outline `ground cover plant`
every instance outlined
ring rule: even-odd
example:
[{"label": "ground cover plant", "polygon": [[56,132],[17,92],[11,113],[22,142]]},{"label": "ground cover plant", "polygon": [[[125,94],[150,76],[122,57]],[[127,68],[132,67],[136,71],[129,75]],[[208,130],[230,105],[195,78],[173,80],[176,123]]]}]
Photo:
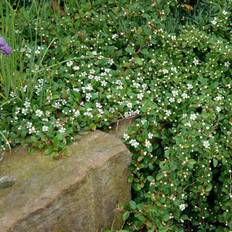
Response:
[{"label": "ground cover plant", "polygon": [[[45,150],[46,154],[59,158],[58,153],[79,136],[80,132],[84,130],[107,129],[119,119],[131,116],[137,116],[135,123],[124,136],[124,140],[132,152],[131,175],[129,180],[132,184],[132,200],[124,210],[124,231],[232,231],[232,206],[231,139],[232,127],[231,60],[232,56],[231,43],[231,20],[232,0],[160,1],[97,0],[95,1],[63,1],[64,12],[56,11],[50,7],[51,1],[19,1],[15,4],[6,3],[1,5],[1,34],[13,48],[13,57],[1,57],[0,145],[2,150],[21,144]],[[13,63],[10,70],[7,64],[8,60]]]}]

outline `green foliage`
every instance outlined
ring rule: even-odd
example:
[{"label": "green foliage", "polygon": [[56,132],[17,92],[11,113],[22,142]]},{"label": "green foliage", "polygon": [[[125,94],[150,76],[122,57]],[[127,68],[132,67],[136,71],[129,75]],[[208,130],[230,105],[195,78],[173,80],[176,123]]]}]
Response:
[{"label": "green foliage", "polygon": [[[36,61],[31,59],[29,63],[25,63],[24,55],[21,51],[23,50],[26,43],[24,39],[20,34],[20,30],[16,27],[18,17],[17,13],[13,8],[11,4],[6,0],[2,0],[0,7],[0,36],[2,36],[6,39],[10,46],[13,50],[12,54],[7,57],[0,54],[0,99],[2,98],[6,101],[8,101],[10,97],[10,92],[14,92],[14,97],[19,97],[20,93],[22,93],[22,86],[26,83],[24,83],[28,73],[31,75],[32,64],[36,66]],[[37,36],[35,35],[33,39],[35,44],[37,42]],[[31,32],[30,30],[27,35],[32,39]],[[36,55],[32,53],[35,51],[31,51],[31,56]],[[37,63],[42,60],[38,59]],[[31,20],[28,17],[27,20]],[[24,15],[26,15],[25,10]],[[19,17],[22,18],[23,15]]]},{"label": "green foliage", "polygon": [[23,66],[23,86],[12,90],[8,101],[1,101],[0,127],[1,131],[0,144],[3,150],[10,145],[24,144],[41,149],[56,157],[57,153],[78,137],[79,132],[99,128],[108,129],[112,123],[121,118],[135,115],[139,116],[135,123],[124,136],[125,142],[132,152],[131,175],[129,179],[133,189],[133,200],[129,202],[123,215],[125,222],[125,231],[232,231],[231,192],[231,139],[232,127],[231,60],[232,56],[231,37],[231,1],[217,0],[176,1],[160,0],[152,1],[99,0],[95,1],[65,1],[65,15],[54,14],[48,1],[41,5],[35,1],[30,6],[18,8],[16,26],[20,38],[25,44],[17,51],[21,54]]},{"label": "green foliage", "polygon": [[[16,62],[16,55],[14,54],[9,57],[4,56],[0,53],[0,98],[8,96],[10,89],[14,86],[16,81],[13,81],[12,75],[15,79],[17,78],[16,67],[17,63]],[[1,31],[0,36],[2,36],[7,39],[7,41],[12,45],[10,46],[15,46],[16,42],[16,38],[14,28],[15,14],[11,7],[11,6],[8,2],[3,0],[1,3],[0,10],[0,27]]]},{"label": "green foliage", "polygon": [[123,217],[128,220],[126,228],[130,231],[230,231],[232,227],[231,188],[231,143],[230,136],[232,132],[231,123],[231,66],[232,54],[228,20],[223,17],[229,9],[224,10],[218,17],[214,16],[212,24],[207,30],[201,30],[194,24],[184,26],[178,34],[173,36],[164,32],[159,42],[159,47],[150,56],[149,64],[142,69],[145,74],[150,72],[150,78],[146,80],[150,89],[150,98],[145,100],[141,110],[141,117],[124,137],[133,154],[133,160],[130,168],[132,173],[130,178],[133,188],[133,197],[137,205],[129,205]]}]

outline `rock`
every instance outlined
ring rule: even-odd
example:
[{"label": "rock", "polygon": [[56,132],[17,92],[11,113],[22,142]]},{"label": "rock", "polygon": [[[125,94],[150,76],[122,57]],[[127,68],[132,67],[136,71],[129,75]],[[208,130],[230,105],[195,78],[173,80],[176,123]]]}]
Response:
[{"label": "rock", "polygon": [[117,137],[121,139],[123,138],[124,133],[126,133],[129,127],[133,124],[135,120],[138,116],[137,113],[136,115],[126,118],[121,119],[117,121],[117,122],[110,126],[112,127],[109,132],[111,134],[112,134]]},{"label": "rock", "polygon": [[6,188],[10,187],[14,185],[16,180],[15,177],[6,176],[2,176],[1,178],[0,176],[0,189]]},{"label": "rock", "polygon": [[2,153],[0,153],[0,162],[2,162],[4,158],[4,154]]},{"label": "rock", "polygon": [[27,150],[19,147],[6,155],[3,162],[0,166],[0,175],[6,175],[15,176],[17,181],[13,187],[0,190],[0,232],[6,232],[92,232],[101,231],[106,228],[120,229],[122,222],[120,215],[121,211],[116,208],[130,200],[130,185],[127,180],[128,176],[128,166],[130,162],[130,157],[129,152],[125,146],[119,139],[113,136],[99,131],[95,131],[82,137],[80,141],[73,143],[67,150],[67,157],[56,161],[38,152],[32,155],[28,154]]}]

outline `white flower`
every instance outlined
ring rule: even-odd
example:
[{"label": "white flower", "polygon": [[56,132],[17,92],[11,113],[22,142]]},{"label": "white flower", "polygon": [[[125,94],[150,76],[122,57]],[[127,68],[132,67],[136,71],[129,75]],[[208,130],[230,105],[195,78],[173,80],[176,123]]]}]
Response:
[{"label": "white flower", "polygon": [[153,134],[149,132],[148,134],[148,138],[151,139],[152,139],[154,135]]},{"label": "white flower", "polygon": [[30,103],[29,101],[25,101],[24,106],[26,107],[24,108],[29,108],[31,104]]},{"label": "white flower", "polygon": [[35,127],[33,125],[30,129],[29,127],[29,134],[33,134],[35,131]]},{"label": "white flower", "polygon": [[84,115],[87,116],[91,117],[92,118],[93,117],[92,110],[94,109],[90,108],[88,108],[87,108],[85,113],[84,111]]},{"label": "white flower", "polygon": [[218,24],[217,23],[217,20],[215,16],[214,19],[210,22],[214,25]]},{"label": "white flower", "polygon": [[63,127],[62,126],[59,130],[58,129],[59,133],[65,133],[66,129]]},{"label": "white flower", "polygon": [[191,129],[192,126],[190,122],[188,122],[183,125],[190,127]]},{"label": "white flower", "polygon": [[112,39],[116,39],[120,36],[117,34],[113,34],[112,37]]},{"label": "white flower", "polygon": [[73,91],[76,92],[80,92],[80,89],[78,88],[73,88]]},{"label": "white flower", "polygon": [[113,59],[109,59],[108,63],[111,65],[115,64],[114,63],[114,60]]},{"label": "white flower", "polygon": [[78,66],[74,66],[73,69],[75,71],[77,71],[81,68]]},{"label": "white flower", "polygon": [[144,95],[142,94],[144,93],[139,93],[137,96],[138,99],[141,100],[142,100]]},{"label": "white flower", "polygon": [[176,40],[176,36],[174,35],[170,37],[172,38],[171,39],[174,41]]},{"label": "white flower", "polygon": [[59,109],[61,107],[61,103],[58,101],[57,101],[52,105],[56,108]]},{"label": "white flower", "polygon": [[170,111],[172,110],[166,110],[165,112],[166,116],[170,116],[172,112]]},{"label": "white flower", "polygon": [[196,120],[197,116],[197,114],[193,113],[190,115],[190,119],[192,120]]},{"label": "white flower", "polygon": [[177,71],[176,67],[171,67],[171,70],[176,73],[177,73]]},{"label": "white flower", "polygon": [[217,112],[219,113],[221,110],[221,108],[217,106],[216,109]]},{"label": "white flower", "polygon": [[141,122],[142,126],[143,125],[148,121],[146,119],[142,119]]},{"label": "white flower", "polygon": [[35,128],[31,122],[27,122],[26,125],[27,128],[29,132],[29,134],[31,134],[35,132]]},{"label": "white flower", "polygon": [[127,140],[130,138],[128,134],[124,133],[123,137],[126,141]]},{"label": "white flower", "polygon": [[73,61],[69,61],[65,64],[69,67],[71,67],[73,65]]},{"label": "white flower", "polygon": [[42,117],[43,115],[43,111],[42,111],[38,109],[35,111],[36,116],[38,117]]},{"label": "white flower", "polygon": [[215,96],[215,100],[218,101],[222,100],[224,98],[220,95],[219,94],[216,98]]},{"label": "white flower", "polygon": [[193,63],[194,65],[198,65],[200,63],[198,59],[196,58],[194,58]]},{"label": "white flower", "polygon": [[210,148],[210,144],[209,141],[203,141],[203,144],[204,148],[209,149]]},{"label": "white flower", "polygon": [[39,50],[35,50],[35,54],[37,55],[40,54],[41,51]]},{"label": "white flower", "polygon": [[131,139],[133,140],[129,140],[131,141],[129,142],[131,146],[136,148],[137,146],[138,148],[139,144],[135,139]]},{"label": "white flower", "polygon": [[20,108],[18,106],[15,111],[15,113],[16,115],[20,113]]},{"label": "white flower", "polygon": [[184,118],[188,117],[187,116],[187,114],[185,113],[181,116]]},{"label": "white flower", "polygon": [[151,142],[150,141],[146,139],[145,142],[145,146],[147,147],[151,147]]},{"label": "white flower", "polygon": [[25,55],[29,58],[31,58],[31,54],[27,53]]},{"label": "white flower", "polygon": [[189,84],[188,82],[187,86],[188,90],[191,90],[193,88],[192,84]]},{"label": "white flower", "polygon": [[174,97],[178,95],[178,90],[174,90],[173,89],[172,94]]},{"label": "white flower", "polygon": [[90,84],[86,84],[88,85],[84,88],[87,90],[92,91],[93,89],[92,85]]},{"label": "white flower", "polygon": [[182,95],[181,95],[183,99],[187,99],[189,97],[186,93],[182,93]]},{"label": "white flower", "polygon": [[164,72],[162,73],[164,74],[168,74],[170,72],[166,69],[164,69],[160,71]]},{"label": "white flower", "polygon": [[133,105],[132,104],[131,102],[127,102],[127,107],[131,109]]},{"label": "white flower", "polygon": [[28,110],[28,108],[23,108],[22,110],[22,114],[25,115],[27,114]]},{"label": "white flower", "polygon": [[92,94],[91,93],[87,93],[86,96],[86,100],[88,101],[92,98]]},{"label": "white flower", "polygon": [[74,110],[74,117],[78,117],[80,114],[79,110]]},{"label": "white flower", "polygon": [[96,107],[101,109],[102,107],[102,106],[98,101],[96,104]]},{"label": "white flower", "polygon": [[230,66],[230,62],[228,61],[224,63],[224,66],[228,68]]},{"label": "white flower", "polygon": [[170,99],[169,97],[169,101],[172,103],[176,101],[175,100],[172,96]]},{"label": "white flower", "polygon": [[15,97],[17,96],[15,92],[11,91],[10,93],[10,97],[14,98]]},{"label": "white flower", "polygon": [[101,84],[104,88],[107,84],[108,83],[104,80],[103,81],[102,79]]},{"label": "white flower", "polygon": [[31,122],[27,122],[26,125],[27,128],[31,128],[32,127],[32,123]]},{"label": "white flower", "polygon": [[185,204],[180,204],[179,207],[181,211],[186,210],[184,209],[188,206]]},{"label": "white flower", "polygon": [[43,126],[42,129],[43,132],[47,132],[48,131],[48,127],[47,126]]}]

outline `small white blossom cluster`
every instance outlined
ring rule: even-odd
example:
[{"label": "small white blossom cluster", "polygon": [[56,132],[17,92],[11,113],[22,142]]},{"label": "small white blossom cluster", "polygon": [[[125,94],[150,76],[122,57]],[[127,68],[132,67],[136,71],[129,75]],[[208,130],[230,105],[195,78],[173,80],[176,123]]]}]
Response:
[{"label": "small white blossom cluster", "polygon": [[38,82],[35,86],[35,92],[38,96],[40,94],[43,88],[45,80],[44,82],[44,79],[38,79]]},{"label": "small white blossom cluster", "polygon": [[68,102],[64,99],[60,99],[56,100],[53,104],[53,107],[57,109],[61,109],[61,107],[66,105],[67,103]]},{"label": "small white blossom cluster", "polygon": [[35,115],[40,118],[44,115],[42,110],[38,109],[35,111]]},{"label": "small white blossom cluster", "polygon": [[28,128],[28,133],[31,134],[35,133],[36,132],[35,128],[31,122],[27,122],[26,125],[27,130]]},{"label": "small white blossom cluster", "polygon": [[132,147],[136,148],[140,145],[139,144],[135,139],[131,139],[129,142],[129,143]]},{"label": "small white blossom cluster", "polygon": [[31,104],[27,99],[24,103],[24,106],[21,110],[22,114],[25,115],[31,110]]}]

